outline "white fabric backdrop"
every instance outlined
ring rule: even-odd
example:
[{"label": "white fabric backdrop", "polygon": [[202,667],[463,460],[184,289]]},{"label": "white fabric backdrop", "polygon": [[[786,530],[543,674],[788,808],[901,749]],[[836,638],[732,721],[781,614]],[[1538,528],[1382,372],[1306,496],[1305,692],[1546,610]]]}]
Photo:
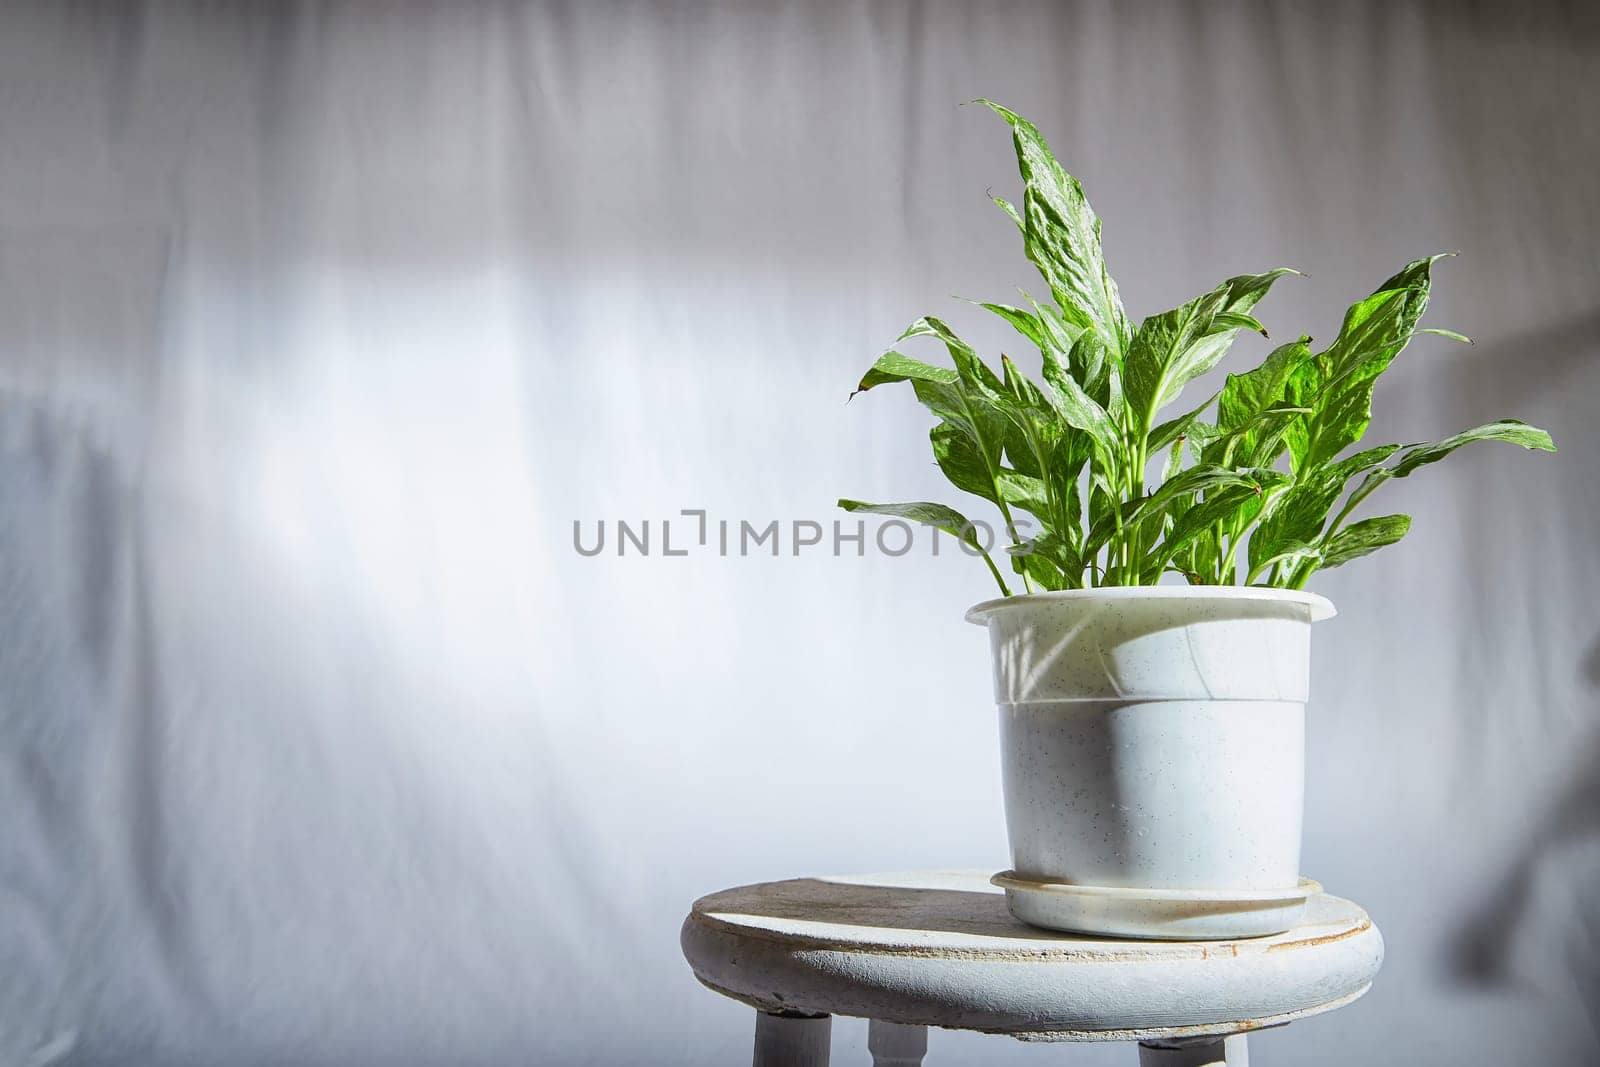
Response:
[{"label": "white fabric backdrop", "polygon": [[[959,615],[988,591],[984,569],[964,558],[791,556],[582,559],[571,547],[572,520],[661,519],[698,506],[717,519],[832,521],[834,497],[915,498],[941,492],[915,404],[888,391],[842,404],[859,371],[917,314],[938,311],[992,346],[1001,336],[943,294],[999,297],[1030,278],[1010,227],[983,196],[1016,184],[1003,124],[961,100],[992,95],[1038,120],[1105,218],[1108,256],[1135,317],[1169,306],[1231,274],[1285,264],[1304,269],[1261,309],[1275,333],[1331,336],[1342,308],[1410,258],[1447,248],[1431,319],[1477,336],[1475,349],[1421,342],[1390,374],[1373,435],[1414,440],[1510,413],[1553,429],[1559,456],[1483,446],[1388,493],[1419,520],[1406,544],[1319,581],[1343,612],[1317,632],[1305,868],[1380,921],[1390,956],[1373,994],[1339,1014],[1254,1038],[1262,1063],[1591,1063],[1600,1055],[1600,793],[1600,559],[1596,556],[1600,269],[1600,28],[1593,6],[1344,4],[10,5],[0,8],[0,1016],[12,1062],[150,1065],[736,1062],[747,1053],[748,1013],[696,986],[677,953],[677,924],[693,896],[728,884],[821,871],[1005,864],[985,642]],[[1065,1050],[941,1033],[936,1063],[1126,1063],[1128,1049]],[[838,1056],[862,1055],[863,1028],[840,1023]]]}]

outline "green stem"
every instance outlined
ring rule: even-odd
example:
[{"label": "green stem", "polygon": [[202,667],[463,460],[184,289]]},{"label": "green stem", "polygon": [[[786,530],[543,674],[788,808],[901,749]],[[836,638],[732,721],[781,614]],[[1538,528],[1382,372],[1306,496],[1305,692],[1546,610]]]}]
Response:
[{"label": "green stem", "polygon": [[[978,428],[978,421],[963,397],[963,410],[978,436],[976,442],[980,453],[983,457],[994,499],[1003,517],[1007,535],[1010,537],[1012,544],[1018,544],[1014,522],[1010,510],[1005,502],[1000,488],[999,471],[994,463],[990,462],[990,451]],[[1011,595],[988,552],[984,550],[984,557],[1005,595]],[[1026,571],[1018,568],[1024,579],[1025,589],[1029,587]]]},{"label": "green stem", "polygon": [[[994,491],[995,500],[1002,515],[1006,534],[1012,545],[1020,545],[1012,513],[1003,499],[999,482],[998,471],[990,470],[990,483]],[[1033,592],[1025,567],[1018,565],[1016,570],[1023,578],[1025,592]],[[998,580],[998,573],[993,562],[985,551],[985,557],[989,562],[991,570],[995,570]],[[1006,588],[1005,595],[1010,596],[1010,591]],[[1001,582],[1002,590],[1006,586]]]},{"label": "green stem", "polygon": [[[1342,527],[1345,520],[1361,502],[1388,478],[1387,474],[1379,479],[1372,476],[1387,469],[1380,467],[1367,477],[1357,489],[1351,493],[1344,505],[1318,539],[1317,543],[1319,547],[1325,545]],[[1293,571],[1290,588],[1302,589],[1316,569],[1314,560],[1306,560]]]},{"label": "green stem", "polygon": [[[1260,507],[1255,513],[1254,517],[1232,534],[1232,545],[1228,557],[1230,564],[1235,562],[1235,554],[1238,546],[1248,534],[1252,533],[1271,512],[1275,501],[1281,494],[1287,491],[1287,487],[1280,487],[1266,491]],[[1271,568],[1268,585],[1277,588],[1278,578],[1278,563],[1274,562]],[[1248,572],[1247,583],[1252,584],[1259,570]],[[1234,576],[1237,585],[1237,572]]]},{"label": "green stem", "polygon": [[1012,596],[1011,592],[1004,581],[989,552],[979,549],[983,557],[1004,596]]},{"label": "green stem", "polygon": [[1388,477],[1374,480],[1370,474],[1357,489],[1350,496],[1341,510],[1334,518],[1331,525],[1324,535],[1324,541],[1335,533],[1342,525],[1345,518]]},{"label": "green stem", "polygon": [[[1229,572],[1234,566],[1235,557],[1240,539],[1240,533],[1234,532],[1230,540],[1230,546],[1226,555],[1220,564],[1216,576],[1218,584],[1229,584]],[[1238,440],[1237,436],[1232,436],[1227,443],[1222,454],[1222,466],[1231,468],[1234,449]],[[1215,538],[1218,553],[1221,553],[1224,539],[1223,522],[1219,519],[1215,526]],[[1232,584],[1237,584],[1237,575],[1234,574]]]},{"label": "green stem", "polygon": [[[1110,504],[1115,521],[1116,531],[1111,543],[1106,546],[1106,563],[1094,580],[1097,586],[1103,585],[1106,573],[1114,566],[1120,565],[1119,556],[1125,556],[1126,545],[1124,528],[1121,514],[1123,501],[1117,498],[1122,494],[1113,494]],[[1107,480],[1120,491],[1126,484],[1118,471],[1118,477]]]},{"label": "green stem", "polygon": [[[1148,464],[1147,439],[1130,446],[1129,450],[1131,462],[1126,474],[1127,500],[1136,501],[1143,496],[1144,470]],[[1123,548],[1121,584],[1128,586],[1139,584],[1139,576],[1134,569],[1135,562],[1143,559],[1142,521],[1129,532]]]},{"label": "green stem", "polygon": [[[1229,547],[1218,575],[1220,584],[1238,584],[1238,576],[1236,570],[1236,554],[1241,542],[1241,537],[1235,536],[1229,540]],[[1221,523],[1218,522],[1218,544],[1220,549],[1221,541]],[[1232,576],[1230,581],[1230,571]]]}]

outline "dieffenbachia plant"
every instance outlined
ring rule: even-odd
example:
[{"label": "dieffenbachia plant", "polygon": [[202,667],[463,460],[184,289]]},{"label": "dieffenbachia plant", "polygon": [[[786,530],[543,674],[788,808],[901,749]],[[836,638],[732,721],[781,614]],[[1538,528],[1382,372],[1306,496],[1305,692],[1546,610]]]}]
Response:
[{"label": "dieffenbachia plant", "polygon": [[[982,100],[1010,125],[1024,189],[1020,205],[993,198],[1014,223],[1052,299],[978,305],[1002,318],[1041,353],[1043,382],[1032,381],[1004,354],[998,374],[939,318],[919,318],[899,340],[928,336],[943,344],[954,365],[947,369],[889,350],[866,372],[856,392],[905,381],[939,420],[929,435],[938,465],[954,486],[998,506],[1010,544],[1005,548],[1022,591],[1153,584],[1172,571],[1197,584],[1247,584],[1301,589],[1314,571],[1343,564],[1403,538],[1411,518],[1398,514],[1352,520],[1354,511],[1382,484],[1443,458],[1469,441],[1498,440],[1554,452],[1549,434],[1512,418],[1491,422],[1432,444],[1382,445],[1347,454],[1370,424],[1374,382],[1413,337],[1422,332],[1467,341],[1452,331],[1419,328],[1437,255],[1411,263],[1347,311],[1336,340],[1318,353],[1305,335],[1275,349],[1251,372],[1227,375],[1220,389],[1192,408],[1163,418],[1188,384],[1216,367],[1241,329],[1267,333],[1251,311],[1288,268],[1231,278],[1200,297],[1131,326],[1102,255],[1101,226],[1076,178],[1065,172],[1034,125],[1002,106]],[[874,504],[841,499],[841,508],[914,520],[948,532],[982,555],[1006,596],[1012,592],[974,523],[956,509],[937,503]]]}]

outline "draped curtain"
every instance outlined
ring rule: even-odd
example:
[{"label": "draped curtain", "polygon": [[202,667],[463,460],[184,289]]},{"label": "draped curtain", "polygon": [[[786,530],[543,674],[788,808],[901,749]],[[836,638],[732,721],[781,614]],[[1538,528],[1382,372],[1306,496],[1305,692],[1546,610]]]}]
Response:
[{"label": "draped curtain", "polygon": [[[1429,321],[1473,335],[1474,348],[1426,338],[1407,351],[1379,389],[1373,440],[1429,439],[1505,415],[1552,429],[1557,456],[1485,444],[1383,491],[1416,521],[1405,543],[1317,580],[1341,611],[1315,633],[1304,870],[1372,912],[1389,952],[1373,992],[1339,1013],[1252,1038],[1263,1063],[1589,1063],[1600,1054],[1600,682],[1599,425],[1600,23],[1592,4],[1391,3],[6,3],[0,4],[0,1034],[5,1063],[124,1065],[693,1063],[747,1056],[749,1012],[698,987],[677,953],[677,925],[693,897],[726,885],[811,873],[1007,865],[985,640],[960,617],[990,581],[973,559],[834,541],[834,499],[954,499],[928,460],[925,413],[890,389],[843,402],[862,370],[919,314],[942,314],[996,359],[1006,336],[948,295],[1003,300],[1031,277],[1011,226],[986,198],[1018,185],[1003,123],[964,101],[991,96],[1037,121],[1104,217],[1107,257],[1134,318],[1172,306],[1237,273],[1296,266],[1257,312],[1276,336],[1333,337],[1342,311],[1408,260],[1443,250]],[[1046,1050],[977,1035],[938,1034],[939,1063],[1124,1063],[1127,1049]],[[781,549],[741,550],[737,532],[776,520]],[[617,522],[652,531],[651,552],[619,551]],[[838,1056],[863,1055],[864,1027],[840,1024]],[[820,546],[795,546],[795,523],[818,523]],[[1267,350],[1246,338],[1226,369]]]}]

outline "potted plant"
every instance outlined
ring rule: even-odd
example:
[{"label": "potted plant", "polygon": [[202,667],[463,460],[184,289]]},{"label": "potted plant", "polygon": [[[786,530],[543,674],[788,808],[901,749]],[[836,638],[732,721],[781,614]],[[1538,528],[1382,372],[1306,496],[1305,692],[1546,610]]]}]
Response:
[{"label": "potted plant", "polygon": [[928,337],[942,343],[954,366],[937,366],[890,350],[868,369],[856,392],[903,381],[938,419],[929,436],[937,464],[955,487],[997,506],[1008,545],[989,545],[966,515],[944,504],[839,502],[844,509],[910,519],[952,534],[989,566],[1002,596],[971,608],[966,618],[989,629],[1001,729],[1005,808],[1014,869],[998,877],[1018,918],[1051,928],[1147,937],[1229,937],[1287,930],[1317,886],[1300,877],[1304,710],[1308,695],[1310,626],[1335,612],[1328,600],[1303,590],[1309,578],[1401,540],[1411,524],[1406,514],[1356,517],[1373,492],[1475,441],[1496,440],[1553,452],[1548,433],[1510,418],[1494,421],[1435,443],[1362,447],[1377,379],[1418,333],[1468,340],[1448,330],[1421,328],[1435,256],[1413,261],[1347,310],[1337,337],[1318,351],[1305,335],[1273,349],[1253,371],[1229,375],[1199,403],[1175,406],[1185,387],[1216,367],[1241,329],[1267,334],[1252,312],[1287,268],[1231,278],[1179,307],[1130,323],[1102,256],[1100,220],[1034,126],[1007,108],[982,100],[1010,125],[1024,189],[1018,204],[997,197],[1048,289],[1048,299],[979,305],[1005,320],[1040,356],[1038,382],[1002,354],[997,372],[939,318],[919,318],[900,339]]}]

